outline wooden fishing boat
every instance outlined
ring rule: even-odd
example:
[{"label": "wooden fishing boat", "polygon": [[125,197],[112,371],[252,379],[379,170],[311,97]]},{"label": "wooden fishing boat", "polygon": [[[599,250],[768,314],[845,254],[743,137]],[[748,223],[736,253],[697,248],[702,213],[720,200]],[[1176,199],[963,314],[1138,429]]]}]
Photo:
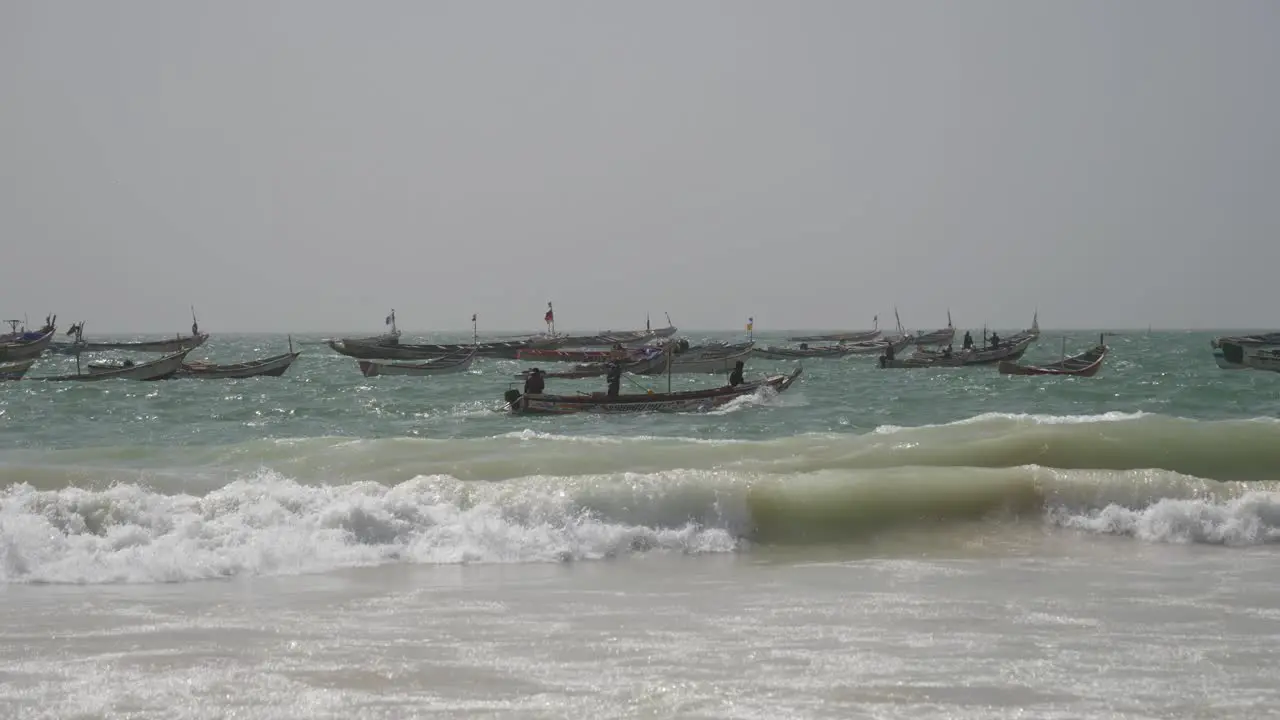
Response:
[{"label": "wooden fishing boat", "polygon": [[0,381],[14,381],[22,379],[36,360],[32,359],[8,363],[0,363]]},{"label": "wooden fishing boat", "polygon": [[466,354],[450,357],[443,357],[420,363],[400,363],[375,360],[358,360],[358,366],[365,377],[373,377],[383,375],[429,376],[456,373],[468,370],[477,356],[475,351]]},{"label": "wooden fishing boat", "polygon": [[50,325],[36,333],[16,332],[6,336],[6,340],[0,343],[0,362],[18,362],[30,359],[34,360],[44,353],[50,346],[56,329]]},{"label": "wooden fishing boat", "polygon": [[1060,361],[1042,365],[1020,365],[1014,362],[1004,361],[999,362],[998,370],[1001,374],[1016,375],[1069,375],[1087,377],[1093,377],[1101,367],[1109,349],[1101,337],[1098,345],[1074,356],[1068,357],[1064,356]]},{"label": "wooden fishing boat", "polygon": [[882,332],[878,329],[864,331],[851,331],[812,335],[790,337],[786,340],[793,342],[843,342],[847,343],[868,341],[877,338]]},{"label": "wooden fishing boat", "polygon": [[333,340],[326,342],[335,352],[358,359],[401,360],[434,360],[458,355],[475,350],[477,357],[505,359],[517,359],[519,352],[524,349],[544,347],[559,347],[559,340],[537,340],[487,342],[476,344],[410,344],[398,343],[394,345],[368,344],[350,340]]},{"label": "wooden fishing boat", "polygon": [[[554,379],[581,379],[602,377],[608,374],[610,365],[606,362],[598,362],[577,365],[569,371],[542,372],[543,378]],[[624,362],[621,368],[623,372],[634,374],[660,374],[666,371],[666,357],[660,351],[638,360]],[[527,378],[533,370],[527,370],[516,374],[517,378]]]},{"label": "wooden fishing boat", "polygon": [[52,343],[51,350],[56,353],[65,355],[96,352],[115,351],[170,354],[184,350],[192,350],[204,344],[209,338],[209,333],[199,333],[191,336],[178,336],[170,339],[146,341],[94,342],[80,340],[70,343]]},{"label": "wooden fishing boat", "polygon": [[266,358],[238,363],[220,364],[204,361],[197,361],[183,364],[177,376],[201,379],[242,379],[254,377],[281,377],[301,353],[293,351]]},{"label": "wooden fishing boat", "polygon": [[960,367],[972,365],[994,364],[1003,361],[1015,360],[1021,357],[1035,338],[1025,336],[1016,342],[1002,342],[1000,346],[957,351],[926,352],[918,351],[910,357],[895,357],[890,359],[882,355],[879,361],[880,368],[896,368],[900,369],[919,368]]},{"label": "wooden fishing boat", "polygon": [[27,379],[35,381],[82,381],[87,382],[117,379],[148,381],[165,379],[173,376],[179,371],[190,348],[147,362],[137,363],[127,360],[118,364],[99,364],[91,365],[88,372],[79,372],[71,375],[36,377]]},{"label": "wooden fishing boat", "polygon": [[862,355],[877,354],[885,352],[887,348],[892,347],[895,354],[911,345],[914,341],[911,336],[903,334],[870,341],[847,344],[848,354],[855,355]]},{"label": "wooden fishing boat", "polygon": [[1280,364],[1277,360],[1280,355],[1280,331],[1249,335],[1216,337],[1210,342],[1215,362],[1220,368],[1233,370],[1246,369],[1253,369],[1273,371],[1280,371]]},{"label": "wooden fishing boat", "polygon": [[824,358],[841,358],[852,353],[847,346],[840,344],[815,347],[809,347],[806,343],[802,343],[796,348],[770,346],[766,348],[754,348],[751,354],[755,357],[778,360]]},{"label": "wooden fishing boat", "polygon": [[753,394],[765,388],[778,392],[786,391],[801,376],[802,368],[798,368],[789,375],[776,375],[760,381],[701,390],[662,393],[622,394],[610,398],[604,393],[569,395],[557,395],[549,394],[523,395],[517,390],[508,390],[505,397],[508,410],[515,414],[533,414],[556,415],[580,413],[602,413],[607,414],[653,412],[703,412],[720,407],[738,398]]},{"label": "wooden fishing boat", "polygon": [[732,345],[716,345],[696,346],[671,355],[669,365],[665,360],[644,370],[632,373],[641,375],[680,374],[706,374],[732,371],[738,361],[746,361],[754,351],[752,342]]}]

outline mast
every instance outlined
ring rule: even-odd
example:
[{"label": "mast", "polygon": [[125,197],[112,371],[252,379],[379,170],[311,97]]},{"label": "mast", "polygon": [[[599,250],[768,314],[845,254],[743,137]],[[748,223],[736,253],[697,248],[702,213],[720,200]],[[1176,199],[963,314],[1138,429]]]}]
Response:
[{"label": "mast", "polygon": [[473,347],[478,347],[478,326],[477,321],[478,315],[474,312],[471,319],[473,324]]}]

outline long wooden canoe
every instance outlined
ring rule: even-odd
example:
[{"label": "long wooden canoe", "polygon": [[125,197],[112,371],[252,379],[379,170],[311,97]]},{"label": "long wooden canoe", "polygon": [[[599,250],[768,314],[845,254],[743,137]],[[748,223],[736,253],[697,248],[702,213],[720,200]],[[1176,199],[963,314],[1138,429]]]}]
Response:
[{"label": "long wooden canoe", "polygon": [[188,377],[200,379],[243,379],[253,377],[280,377],[284,374],[301,353],[297,352],[290,352],[266,358],[238,363],[220,364],[203,361],[184,363],[177,374],[181,377]]},{"label": "long wooden canoe", "polygon": [[508,411],[517,414],[559,415],[581,413],[598,413],[609,414],[655,412],[705,412],[725,405],[735,399],[753,394],[767,387],[779,393],[787,390],[801,376],[802,368],[798,368],[789,375],[776,375],[761,381],[708,389],[667,393],[639,394],[620,394],[612,398],[603,393],[568,395],[539,394],[523,395],[511,389],[506,396]]},{"label": "long wooden canoe", "polygon": [[35,362],[35,358],[11,363],[0,363],[0,381],[13,381],[22,379],[30,368]]},{"label": "long wooden canoe", "polygon": [[1098,345],[1074,356],[1066,357],[1059,361],[1042,365],[1022,365],[1008,361],[1000,362],[998,369],[1001,374],[1014,375],[1068,375],[1086,377],[1092,377],[1100,370],[1109,348],[1101,341]]},{"label": "long wooden canoe", "polygon": [[58,376],[31,377],[27,380],[40,381],[77,381],[88,382],[118,379],[149,381],[165,379],[173,376],[179,371],[186,356],[192,349],[187,348],[148,362],[132,364],[106,365],[91,366],[88,372]]},{"label": "long wooden canoe", "polygon": [[456,373],[465,371],[470,368],[477,354],[474,350],[466,354],[453,357],[444,357],[420,363],[402,363],[374,360],[358,360],[357,365],[365,377],[373,377],[383,375],[427,376]]}]

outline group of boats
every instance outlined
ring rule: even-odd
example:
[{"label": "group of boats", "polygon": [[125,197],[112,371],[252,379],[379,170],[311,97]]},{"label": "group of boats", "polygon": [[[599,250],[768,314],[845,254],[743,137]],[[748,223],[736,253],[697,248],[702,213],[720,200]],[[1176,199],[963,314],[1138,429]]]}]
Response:
[{"label": "group of boats", "polygon": [[[994,365],[1001,374],[1095,376],[1109,353],[1104,334],[1095,345],[1068,356],[1065,341],[1059,360],[1034,366],[1019,363],[1027,349],[1041,338],[1037,313],[1029,328],[1003,338],[984,330],[978,343],[967,332],[960,350],[953,349],[956,333],[949,314],[946,328],[915,334],[905,332],[899,319],[896,333],[884,335],[873,321],[874,329],[789,337],[786,345],[757,346],[750,322],[745,342],[708,341],[697,345],[678,337],[669,317],[665,327],[602,332],[584,335],[556,334],[549,320],[547,333],[481,340],[473,325],[472,343],[404,343],[392,310],[386,321],[389,328],[380,335],[322,340],[336,353],[352,358],[364,377],[441,375],[468,371],[479,358],[518,360],[535,365],[559,365],[564,369],[527,368],[513,375],[513,384],[534,374],[549,379],[571,380],[628,374],[641,377],[682,374],[727,374],[753,358],[786,361],[821,360],[873,355],[882,369],[947,368]],[[201,332],[194,316],[190,334],[145,341],[85,340],[83,322],[74,324],[65,334],[71,339],[58,342],[56,316],[49,316],[38,330],[29,331],[10,320],[11,332],[0,336],[0,380],[91,381],[118,379],[150,381],[169,378],[228,379],[284,375],[299,355],[290,338],[288,353],[229,364],[187,360],[190,353],[205,344],[210,334]],[[520,414],[617,413],[664,411],[702,411],[763,391],[784,392],[801,379],[803,368],[712,388],[677,391],[658,392],[598,393],[557,394],[509,389],[504,397],[506,410]],[[1221,367],[1280,370],[1280,333],[1217,338],[1213,342],[1215,357]],[[28,371],[45,355],[75,355],[76,373],[31,377]],[[80,362],[83,355],[103,352],[153,354],[153,359]]]},{"label": "group of boats", "polygon": [[[55,382],[92,382],[108,380],[128,380],[151,381],[182,377],[202,379],[232,379],[283,375],[300,354],[294,351],[290,340],[289,352],[265,358],[228,364],[186,360],[189,354],[208,340],[208,333],[201,333],[194,317],[190,335],[149,341],[86,341],[83,336],[84,322],[75,323],[64,334],[73,338],[70,342],[56,342],[57,316],[51,314],[40,329],[33,331],[20,327],[20,321],[10,320],[11,332],[0,336],[0,381],[27,380]],[[28,372],[45,354],[52,355],[75,355],[76,373],[35,376],[28,376]],[[135,360],[131,358],[82,363],[82,355],[102,352],[137,353],[160,356],[152,359]]]}]

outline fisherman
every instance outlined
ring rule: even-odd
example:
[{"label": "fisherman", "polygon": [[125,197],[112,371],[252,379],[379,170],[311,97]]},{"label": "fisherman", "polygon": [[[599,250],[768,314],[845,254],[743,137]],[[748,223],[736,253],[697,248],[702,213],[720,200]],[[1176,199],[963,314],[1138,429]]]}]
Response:
[{"label": "fisherman", "polygon": [[607,382],[607,397],[610,399],[616,399],[619,395],[622,372],[621,364],[615,362],[611,362],[606,366],[608,367]]},{"label": "fisherman", "polygon": [[999,335],[993,331],[991,335],[991,347],[995,348],[999,347],[1000,341]]},{"label": "fisherman", "polygon": [[545,380],[542,372],[539,368],[535,368],[530,371],[524,385],[524,395],[535,394],[542,394],[545,388]]},{"label": "fisherman", "polygon": [[735,387],[744,383],[744,379],[743,375],[744,369],[744,362],[740,360],[736,362],[734,370],[731,373],[729,377],[729,387]]},{"label": "fisherman", "polygon": [[972,350],[974,343],[973,338],[970,331],[966,331],[963,340],[962,346],[962,350]]},{"label": "fisherman", "polygon": [[942,357],[946,359],[950,359],[953,355],[952,346],[949,344],[943,348],[942,353]]}]

